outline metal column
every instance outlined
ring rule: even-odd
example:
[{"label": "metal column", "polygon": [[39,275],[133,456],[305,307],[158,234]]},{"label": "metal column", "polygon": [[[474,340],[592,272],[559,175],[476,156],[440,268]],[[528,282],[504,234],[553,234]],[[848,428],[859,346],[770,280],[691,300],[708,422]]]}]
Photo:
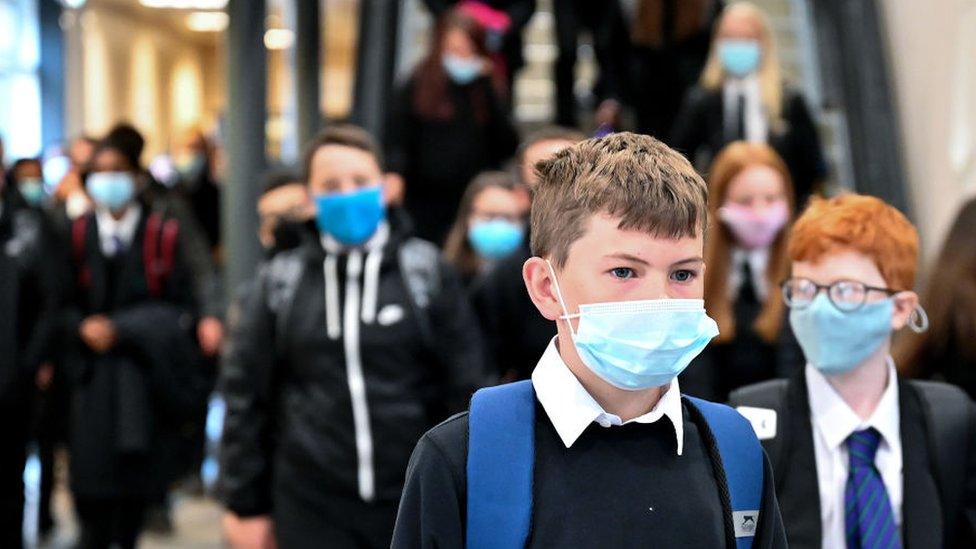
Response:
[{"label": "metal column", "polygon": [[258,221],[256,202],[260,192],[259,179],[266,168],[265,138],[267,61],[263,40],[266,8],[264,0],[230,0],[227,6],[229,24],[226,35],[227,43],[227,157],[228,175],[225,187],[222,208],[222,235],[227,257],[225,288],[231,294],[243,283],[253,277],[261,256],[261,249],[257,237]]},{"label": "metal column", "polygon": [[385,126],[388,101],[392,91],[397,54],[398,18],[401,0],[371,0],[361,2],[360,15],[360,27],[355,89],[354,121],[374,134],[378,139],[382,139]]},{"label": "metal column", "polygon": [[296,37],[294,59],[297,122],[296,126],[299,150],[304,151],[304,147],[317,133],[321,127],[320,94],[320,64],[321,30],[320,5],[319,0],[294,0],[296,23]]}]

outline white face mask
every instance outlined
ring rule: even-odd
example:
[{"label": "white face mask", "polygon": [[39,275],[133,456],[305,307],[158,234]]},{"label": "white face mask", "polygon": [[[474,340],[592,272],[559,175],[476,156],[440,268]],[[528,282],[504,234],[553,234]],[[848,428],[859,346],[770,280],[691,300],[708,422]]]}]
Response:
[{"label": "white face mask", "polygon": [[[570,314],[565,304],[552,264],[547,260],[557,295],[564,313],[560,318],[568,322],[574,345],[583,363],[598,376],[612,386],[625,390],[642,390],[666,385],[676,378],[719,332],[717,324],[706,314],[703,299],[669,299],[613,302],[579,305],[579,313]],[[572,318],[579,318],[579,327],[573,329]]]}]

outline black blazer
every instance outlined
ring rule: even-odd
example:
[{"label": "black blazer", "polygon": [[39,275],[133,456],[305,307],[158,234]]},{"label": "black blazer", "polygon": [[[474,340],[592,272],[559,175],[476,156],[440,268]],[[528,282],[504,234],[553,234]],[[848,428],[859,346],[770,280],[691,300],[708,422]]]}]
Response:
[{"label": "black blazer", "polygon": [[[900,427],[903,451],[903,479],[902,530],[903,546],[907,548],[976,547],[976,408],[966,395],[956,387],[941,383],[912,381],[899,378]],[[732,393],[730,401],[733,406],[752,406],[777,410],[777,432],[774,438],[763,441],[774,470],[777,495],[790,546],[798,549],[822,547],[819,492],[812,428],[805,374],[803,370],[788,380],[775,380],[743,388]]]},{"label": "black blazer", "polygon": [[[784,160],[791,174],[797,199],[797,205],[802,208],[808,197],[815,191],[815,185],[826,177],[826,166],[819,137],[806,103],[798,93],[786,87],[783,94],[782,124],[770,124],[768,142]],[[707,172],[713,160],[728,142],[724,126],[723,89],[709,90],[696,86],[689,92],[677,117],[669,144],[693,160],[701,173]]]}]

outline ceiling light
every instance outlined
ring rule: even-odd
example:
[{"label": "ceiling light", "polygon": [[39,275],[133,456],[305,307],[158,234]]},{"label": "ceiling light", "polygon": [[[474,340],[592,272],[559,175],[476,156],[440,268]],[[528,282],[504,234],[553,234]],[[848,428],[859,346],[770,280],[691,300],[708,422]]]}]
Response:
[{"label": "ceiling light", "polygon": [[270,50],[281,50],[290,48],[294,44],[295,38],[294,32],[288,29],[282,28],[274,28],[266,30],[264,37],[264,43],[266,48]]},{"label": "ceiling light", "polygon": [[229,18],[227,14],[223,12],[192,12],[186,18],[186,24],[189,29],[196,32],[222,32],[228,27]]},{"label": "ceiling light", "polygon": [[196,10],[219,9],[223,9],[227,6],[228,0],[139,0],[143,6],[151,8],[172,9],[192,9]]},{"label": "ceiling light", "polygon": [[69,9],[78,9],[82,8],[86,4],[86,0],[60,0],[63,6]]}]

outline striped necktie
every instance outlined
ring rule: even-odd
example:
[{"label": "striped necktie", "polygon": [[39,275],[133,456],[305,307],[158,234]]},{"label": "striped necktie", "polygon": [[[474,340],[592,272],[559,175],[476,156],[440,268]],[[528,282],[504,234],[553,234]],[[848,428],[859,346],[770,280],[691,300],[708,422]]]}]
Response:
[{"label": "striped necktie", "polygon": [[901,548],[901,541],[891,505],[885,486],[874,461],[881,439],[879,432],[873,428],[852,433],[846,442],[849,452],[849,473],[845,493],[846,512],[845,516],[847,549]]}]

